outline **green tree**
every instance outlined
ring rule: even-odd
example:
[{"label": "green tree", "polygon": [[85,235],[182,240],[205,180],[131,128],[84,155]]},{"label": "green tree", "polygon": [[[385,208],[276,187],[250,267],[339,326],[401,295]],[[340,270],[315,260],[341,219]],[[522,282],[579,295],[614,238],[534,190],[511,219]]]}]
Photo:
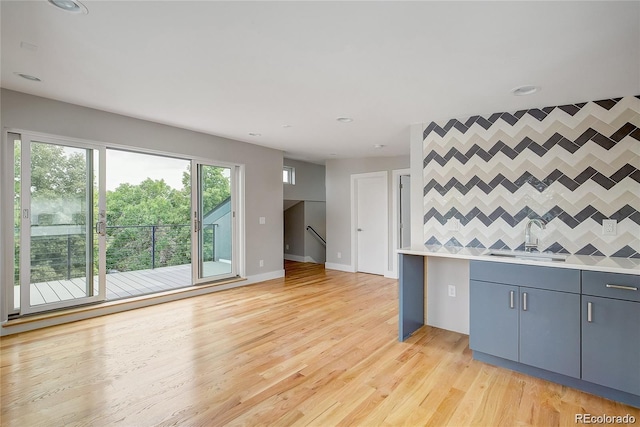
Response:
[{"label": "green tree", "polygon": [[[48,204],[53,207],[63,205],[70,200],[79,200],[80,205],[86,205],[86,189],[87,175],[85,150],[67,148],[43,143],[33,142],[30,147],[31,166],[30,171],[31,178],[30,182],[31,206]],[[31,280],[35,282],[39,281],[63,279],[69,276],[76,277],[86,275],[86,240],[84,235],[63,235],[43,236],[31,235]],[[21,226],[21,147],[20,143],[14,143],[14,218],[17,229]],[[15,279],[18,280],[19,270],[18,266],[20,253],[19,239],[15,238]],[[58,212],[50,212],[41,214],[43,224],[46,217],[52,218]],[[60,219],[55,222],[73,223],[71,218]],[[76,216],[74,220],[84,222],[84,218]],[[32,208],[32,218],[34,213]]]},{"label": "green tree", "polygon": [[[191,171],[189,166],[183,173],[181,189],[172,188],[163,180],[146,179],[139,184],[122,184],[106,194],[107,208],[107,268],[111,270],[126,271],[151,268],[153,256],[157,267],[162,266],[186,264],[191,262]],[[73,199],[86,201],[86,188],[87,176],[86,151],[41,143],[32,143],[31,148],[31,178],[30,187],[33,201],[63,201]],[[85,276],[86,239],[84,235],[66,236],[47,236],[40,239],[31,238],[31,271],[32,281],[41,281],[66,279],[70,272],[73,278]],[[230,196],[229,168],[204,166],[200,169],[202,174],[203,210],[204,216]],[[20,144],[16,144],[14,163],[16,174],[14,178],[16,225],[20,227]],[[94,217],[97,217],[97,190],[94,178]],[[16,239],[16,279],[18,274],[19,239]],[[72,259],[70,270],[67,260],[69,252]],[[94,253],[97,258],[96,242],[94,238]],[[205,247],[211,247],[211,241]]]},{"label": "green tree", "polygon": [[189,226],[190,222],[189,212],[190,201],[184,192],[171,187],[162,180],[153,180],[149,178],[137,185],[122,184],[114,190],[107,193],[107,223],[110,227],[108,234],[107,265],[109,270],[125,271],[152,268],[152,256],[156,258],[155,266],[177,265],[190,262]]}]

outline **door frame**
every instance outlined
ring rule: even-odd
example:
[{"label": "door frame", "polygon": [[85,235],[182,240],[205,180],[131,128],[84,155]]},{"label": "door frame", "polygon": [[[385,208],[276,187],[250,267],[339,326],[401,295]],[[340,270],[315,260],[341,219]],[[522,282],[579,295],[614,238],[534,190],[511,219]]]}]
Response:
[{"label": "door frame", "polygon": [[389,226],[388,197],[389,193],[388,186],[388,171],[380,171],[378,172],[363,173],[357,174],[352,174],[350,178],[351,201],[351,266],[354,272],[358,272],[358,243],[357,232],[358,202],[357,185],[359,179],[376,178],[383,178],[386,190],[383,202],[384,206],[384,236],[383,240],[386,256],[386,264],[383,269],[383,273],[385,277],[390,277],[389,260]]},{"label": "door frame", "polygon": [[[200,240],[203,212],[198,212],[197,218],[191,217],[191,256],[192,284],[196,285],[210,283],[244,275],[244,260],[241,256],[240,248],[244,246],[243,219],[240,215],[243,190],[241,178],[243,174],[242,166],[237,164],[222,162],[215,162],[199,159],[191,159],[191,212],[194,213],[194,207],[199,207],[201,184],[199,179],[201,166],[228,168],[230,172],[231,222],[231,270],[230,274],[199,278],[201,262],[200,257]],[[198,221],[199,231],[196,231],[196,221]]]},{"label": "door frame", "polygon": [[[391,249],[393,252],[397,249],[399,249],[400,233],[400,224],[401,220],[400,213],[401,206],[400,205],[400,181],[401,177],[406,175],[411,176],[410,169],[398,169],[392,171],[392,222],[391,220],[392,228],[392,245]],[[392,260],[390,272],[390,277],[396,279],[398,278],[398,255],[394,253],[392,255]]]},{"label": "door frame", "polygon": [[[20,269],[20,304],[19,315],[38,313],[63,308],[71,308],[89,303],[102,302],[106,300],[106,236],[98,232],[98,272],[97,277],[98,293],[94,295],[32,306],[28,302],[30,301],[31,283],[30,276],[31,266],[30,262],[32,209],[30,205],[31,199],[30,191],[21,185],[21,210],[24,211],[25,205],[29,205],[29,225],[28,229],[22,226],[20,230],[21,257],[19,261]],[[31,165],[31,150],[24,150],[25,146],[29,146],[33,142],[44,144],[56,145],[94,151],[98,153],[98,165],[90,161],[93,173],[97,167],[98,199],[98,218],[91,217],[87,224],[87,230],[91,230],[92,242],[95,237],[97,222],[105,220],[106,204],[106,146],[72,138],[55,137],[27,131],[19,132],[10,131],[5,134],[12,133],[20,134],[21,140],[21,183],[24,178],[31,178],[31,168],[24,169],[25,164]],[[9,280],[6,294],[9,305],[13,300],[13,280]],[[95,290],[94,276],[92,272],[86,279],[90,279],[92,290]],[[14,148],[10,146],[9,151],[14,155]],[[9,277],[9,272],[5,272],[5,277]],[[94,206],[90,207],[92,213]],[[93,271],[93,263],[90,270]]]}]

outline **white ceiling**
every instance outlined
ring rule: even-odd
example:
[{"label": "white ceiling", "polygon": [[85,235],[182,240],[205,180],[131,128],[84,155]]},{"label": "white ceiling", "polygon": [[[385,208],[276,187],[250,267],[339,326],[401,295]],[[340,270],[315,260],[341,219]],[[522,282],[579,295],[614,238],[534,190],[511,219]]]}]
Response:
[{"label": "white ceiling", "polygon": [[[40,1],[1,1],[1,87],[284,150],[287,157],[320,162],[334,154],[341,157],[408,155],[410,123],[640,94],[640,2],[339,2],[85,1],[89,15],[72,15]],[[525,97],[513,97],[509,90],[524,83],[543,87],[539,93]],[[17,71],[41,77],[42,83],[31,82],[14,75]],[[340,115],[354,118],[349,125],[335,121]]]}]

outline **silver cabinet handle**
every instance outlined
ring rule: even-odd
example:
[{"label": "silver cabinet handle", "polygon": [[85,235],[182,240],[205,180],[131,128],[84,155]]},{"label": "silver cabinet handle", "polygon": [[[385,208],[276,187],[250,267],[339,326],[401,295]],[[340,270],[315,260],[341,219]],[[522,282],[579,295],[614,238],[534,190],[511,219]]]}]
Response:
[{"label": "silver cabinet handle", "polygon": [[592,302],[588,302],[587,307],[587,322],[591,323],[593,321],[592,318],[592,306],[593,306]]},{"label": "silver cabinet handle", "polygon": [[606,284],[606,287],[609,288],[617,289],[634,291],[638,291],[638,288],[636,287],[620,285],[610,284]]},{"label": "silver cabinet handle", "polygon": [[527,292],[524,292],[523,295],[523,311],[527,311]]},{"label": "silver cabinet handle", "polygon": [[514,295],[515,295],[514,291],[510,291],[510,309],[514,309]]}]

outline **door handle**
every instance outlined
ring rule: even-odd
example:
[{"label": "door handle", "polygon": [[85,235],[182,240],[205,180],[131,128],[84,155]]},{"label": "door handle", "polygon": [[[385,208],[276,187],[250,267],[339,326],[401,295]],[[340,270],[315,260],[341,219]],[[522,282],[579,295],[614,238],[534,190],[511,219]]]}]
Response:
[{"label": "door handle", "polygon": [[103,221],[97,221],[95,225],[95,229],[96,233],[102,236],[105,236],[106,234],[106,223]]},{"label": "door handle", "polygon": [[359,232],[364,231],[360,228],[358,228],[357,231]]}]

